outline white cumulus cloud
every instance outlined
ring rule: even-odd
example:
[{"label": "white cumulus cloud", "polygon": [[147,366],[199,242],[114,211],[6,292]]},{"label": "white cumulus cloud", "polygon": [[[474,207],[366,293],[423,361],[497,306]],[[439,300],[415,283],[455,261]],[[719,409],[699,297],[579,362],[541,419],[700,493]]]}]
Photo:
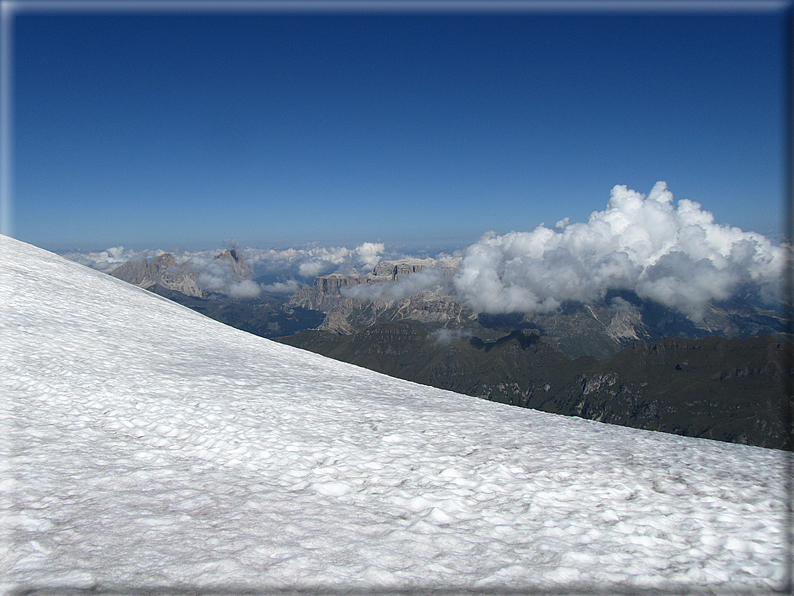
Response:
[{"label": "white cumulus cloud", "polygon": [[376,243],[366,242],[356,247],[355,251],[359,263],[366,268],[371,270],[376,266],[381,259],[380,255],[385,251],[385,245],[382,243]]},{"label": "white cumulus cloud", "polygon": [[339,271],[347,273],[364,273],[372,269],[381,260],[380,256],[385,250],[384,244],[366,242],[351,250],[344,247],[316,248],[310,249],[305,252],[298,266],[298,275],[305,278],[312,278],[318,275]]},{"label": "white cumulus cloud", "polygon": [[74,252],[63,254],[64,257],[94,269],[104,272],[110,272],[117,268],[129,260],[141,260],[145,258],[153,258],[164,252],[162,251],[136,251],[119,246],[106,249],[105,251],[91,252]]},{"label": "white cumulus cloud", "polygon": [[198,276],[196,282],[199,288],[206,291],[217,292],[225,291],[234,282],[234,275],[226,260],[215,260],[206,265]]},{"label": "white cumulus cloud", "polygon": [[453,284],[459,297],[478,312],[551,312],[567,300],[590,302],[604,297],[608,289],[627,289],[698,319],[707,301],[728,299],[743,284],[756,284],[767,297],[775,295],[783,264],[783,248],[774,246],[762,235],[714,223],[712,214],[693,201],[683,200],[674,205],[673,196],[664,182],[658,182],[647,197],[624,186],[614,186],[605,210],[592,213],[587,222],[570,224],[567,217],[557,223],[558,232],[542,225],[531,232],[489,233],[467,249]]}]

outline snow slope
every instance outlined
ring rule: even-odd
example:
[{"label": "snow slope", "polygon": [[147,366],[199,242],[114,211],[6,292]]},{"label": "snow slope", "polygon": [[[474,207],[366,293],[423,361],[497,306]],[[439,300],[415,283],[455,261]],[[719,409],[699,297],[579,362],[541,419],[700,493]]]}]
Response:
[{"label": "snow slope", "polygon": [[3,590],[9,594],[34,589],[154,590],[224,589],[231,593],[274,589],[363,590],[451,588],[482,589],[670,589],[702,593],[751,590],[762,593],[780,587],[784,575],[783,452],[630,429],[510,407],[387,377],[234,330],[148,292],[16,240],[0,236],[0,303],[2,307],[2,388]]}]

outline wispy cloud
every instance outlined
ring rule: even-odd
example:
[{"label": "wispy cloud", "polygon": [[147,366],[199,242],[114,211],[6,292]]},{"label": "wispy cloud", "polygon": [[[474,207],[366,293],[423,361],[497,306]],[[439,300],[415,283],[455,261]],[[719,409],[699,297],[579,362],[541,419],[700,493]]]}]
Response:
[{"label": "wispy cloud", "polygon": [[295,279],[291,279],[284,282],[276,282],[269,284],[261,284],[261,291],[274,294],[283,294],[288,295],[293,293],[300,288],[300,284]]},{"label": "wispy cloud", "polygon": [[[253,278],[267,278],[275,281],[258,285],[251,281],[243,282],[235,278],[228,261],[214,258],[225,249],[192,252],[182,251],[174,255],[178,264],[187,263],[187,268],[197,275],[197,285],[204,291],[223,292],[236,297],[253,297],[260,291],[275,293],[291,293],[298,289],[302,283],[309,282],[318,275],[339,271],[349,274],[362,274],[370,272],[380,260],[385,251],[385,245],[381,243],[365,242],[353,248],[314,246],[280,249],[242,248],[236,238],[224,243],[226,248],[232,248],[243,255]],[[98,252],[64,254],[67,258],[101,271],[109,273],[129,260],[151,259],[166,252],[162,250],[136,251],[119,246]]]},{"label": "wispy cloud", "polygon": [[344,296],[364,300],[390,302],[399,301],[424,291],[448,284],[450,278],[444,278],[442,270],[435,268],[428,268],[415,273],[401,277],[398,281],[391,283],[385,283],[363,284],[346,289],[342,291]]},{"label": "wispy cloud", "polygon": [[447,345],[456,340],[467,339],[473,337],[473,331],[470,329],[451,329],[444,328],[433,331],[429,334],[428,338],[433,340],[434,344]]}]

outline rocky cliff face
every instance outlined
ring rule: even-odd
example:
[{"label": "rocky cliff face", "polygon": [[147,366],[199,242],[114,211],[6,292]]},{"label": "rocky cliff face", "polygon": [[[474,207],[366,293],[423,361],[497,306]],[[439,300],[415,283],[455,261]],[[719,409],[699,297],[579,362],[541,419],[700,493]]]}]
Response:
[{"label": "rocky cliff face", "polygon": [[203,293],[196,283],[197,274],[190,270],[186,262],[178,266],[173,255],[167,253],[158,256],[151,260],[128,261],[109,274],[114,277],[145,289],[152,289],[156,286],[169,290],[177,291],[189,296],[201,297]]},{"label": "rocky cliff face", "polygon": [[367,283],[369,279],[356,276],[347,277],[336,273],[334,274],[319,276],[315,278],[312,289],[315,294],[319,299],[320,304],[328,298],[338,298],[342,296],[342,291],[353,287],[362,283]]},{"label": "rocky cliff face", "polygon": [[[192,269],[189,260],[178,265],[173,255],[166,253],[156,257],[152,260],[128,261],[109,274],[137,286],[159,292],[168,291],[176,291],[191,297],[201,298],[206,296],[205,285],[199,287],[201,273]],[[228,249],[215,256],[211,265],[208,269],[213,269],[215,273],[219,268],[227,271],[224,275],[229,277],[231,282],[237,282],[252,279],[244,256],[240,253],[233,249]]]},{"label": "rocky cliff face", "polygon": [[342,290],[353,287],[362,283],[362,278],[354,276],[344,276],[337,273],[319,276],[315,278],[312,286],[304,286],[295,292],[288,301],[288,306],[320,311],[328,313],[341,304],[351,301],[342,295]]},{"label": "rocky cliff face", "polygon": [[228,249],[214,257],[214,260],[226,261],[229,266],[236,281],[241,281],[247,279],[251,279],[251,277],[244,255],[233,249]]},{"label": "rocky cliff face", "polygon": [[571,414],[604,422],[768,447],[790,448],[791,444],[782,421],[785,394],[783,380],[794,372],[786,369],[785,351],[792,349],[790,343],[767,336],[744,339],[713,336],[697,340],[671,337],[655,342],[637,341],[611,358],[584,366],[571,382],[562,384],[555,393],[544,400],[536,400],[530,407]]},{"label": "rocky cliff face", "polygon": [[405,299],[389,303],[377,301],[365,301],[348,298],[339,301],[327,314],[323,322],[317,329],[342,334],[350,334],[378,323],[405,321],[413,321],[433,327],[458,327],[466,325],[477,319],[476,315],[468,308],[448,296],[435,294],[431,292],[423,292]]},{"label": "rocky cliff face", "polygon": [[443,275],[453,277],[457,271],[457,267],[461,261],[461,258],[438,259],[426,258],[424,259],[407,259],[395,261],[382,261],[376,265],[371,274],[370,277],[379,281],[397,281],[403,276],[409,275],[430,268],[436,268],[441,270]]},{"label": "rocky cliff face", "polygon": [[449,296],[439,287],[419,292],[403,299],[390,301],[357,299],[345,296],[345,290],[361,285],[392,284],[427,269],[433,268],[441,270],[442,277],[453,277],[460,259],[456,258],[438,260],[428,258],[379,262],[369,274],[361,276],[347,276],[337,273],[316,277],[312,286],[305,286],[297,291],[287,303],[291,306],[326,312],[326,317],[319,329],[347,335],[379,322],[406,320],[445,325],[458,325],[477,317],[472,311]]}]

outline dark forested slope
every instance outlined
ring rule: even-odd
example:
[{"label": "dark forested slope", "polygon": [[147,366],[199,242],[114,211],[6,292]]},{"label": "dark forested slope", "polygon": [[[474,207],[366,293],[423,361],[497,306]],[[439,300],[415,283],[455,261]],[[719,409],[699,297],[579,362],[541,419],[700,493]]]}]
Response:
[{"label": "dark forested slope", "polygon": [[637,341],[609,359],[601,360],[586,356],[572,360],[546,343],[536,331],[524,329],[497,338],[483,339],[461,333],[429,332],[420,326],[408,324],[381,324],[347,336],[312,330],[276,340],[397,377],[504,403],[633,427],[775,448],[791,447],[783,422],[784,351],[792,345],[768,335],[749,339],[714,337],[699,339],[668,338],[660,341]]}]

